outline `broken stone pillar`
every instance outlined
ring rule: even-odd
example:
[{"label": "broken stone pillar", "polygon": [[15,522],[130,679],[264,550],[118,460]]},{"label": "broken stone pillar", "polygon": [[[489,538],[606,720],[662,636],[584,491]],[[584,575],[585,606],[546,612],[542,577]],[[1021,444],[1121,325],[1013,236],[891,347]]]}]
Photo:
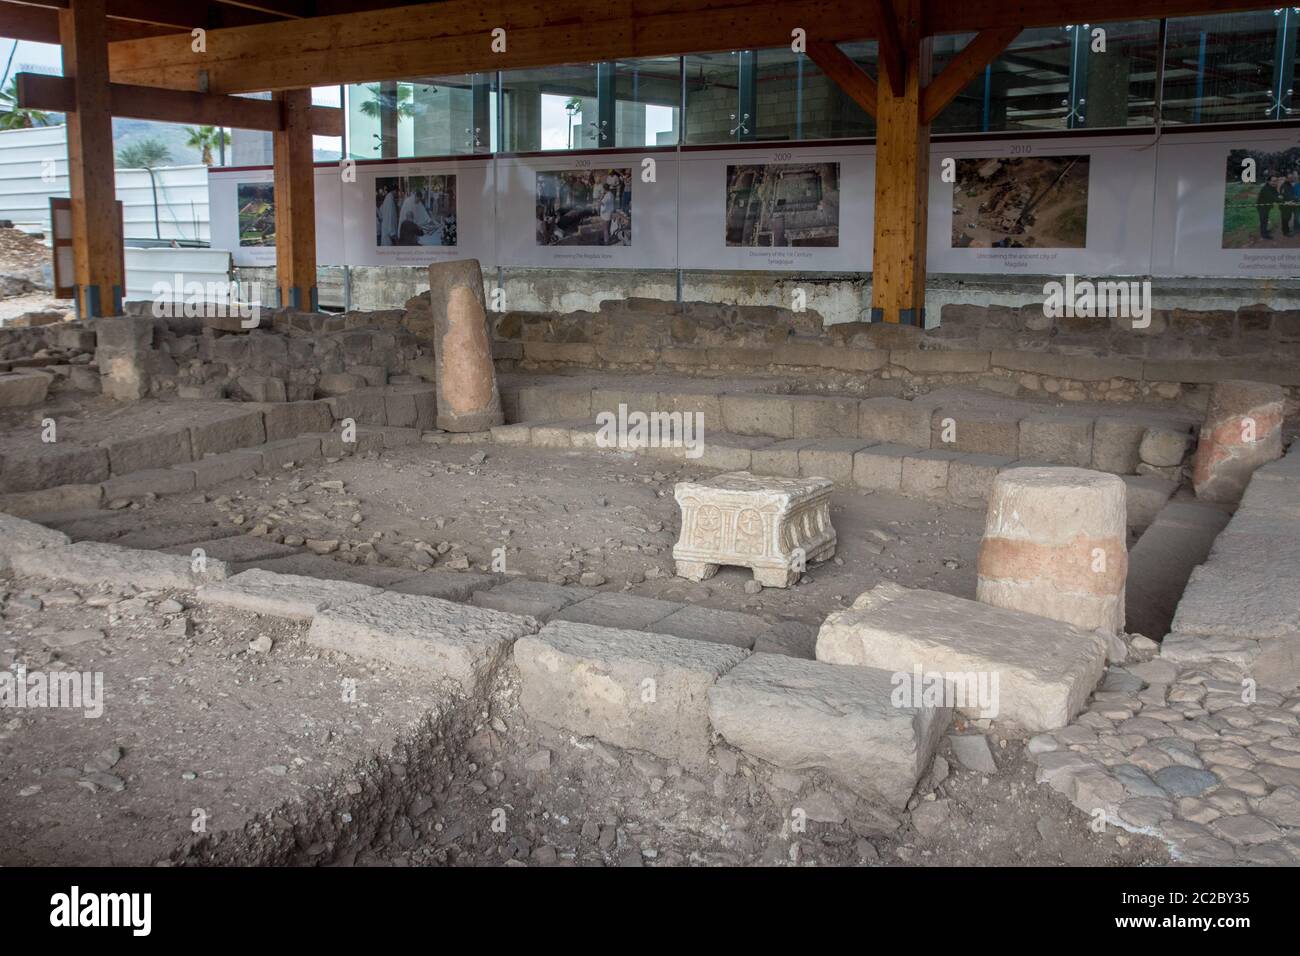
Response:
[{"label": "broken stone pillar", "polygon": [[1193,484],[1197,497],[1216,502],[1239,502],[1251,476],[1258,467],[1281,456],[1284,392],[1278,385],[1247,381],[1225,381],[1213,385],[1206,417],[1200,435],[1193,471]]},{"label": "broken stone pillar", "polygon": [[1118,476],[1072,467],[1027,467],[1005,470],[994,480],[978,562],[977,599],[981,602],[1063,621],[1087,630],[1099,629],[1108,634],[1122,633],[1125,620],[1125,587],[1128,560],[1126,541],[1126,485]]},{"label": "broken stone pillar", "polygon": [[98,319],[93,325],[97,340],[95,359],[100,375],[103,394],[113,400],[127,402],[142,399],[151,392],[151,365],[155,364],[154,340],[156,321],[150,316],[125,316]]},{"label": "broken stone pillar", "polygon": [[485,302],[480,264],[475,258],[430,264],[429,268],[430,286],[429,300],[434,322],[435,376],[437,395],[437,427],[450,432],[477,432],[504,423],[492,354],[492,338]]},{"label": "broken stone pillar", "polygon": [[752,568],[755,581],[765,587],[788,587],[797,582],[808,563],[832,558],[836,545],[836,533],[830,522],[829,506],[833,483],[826,478],[798,478],[760,477],[747,472],[732,472],[699,482],[678,482],[674,492],[681,512],[681,535],[673,550],[677,575],[697,582],[713,576],[721,564]]}]

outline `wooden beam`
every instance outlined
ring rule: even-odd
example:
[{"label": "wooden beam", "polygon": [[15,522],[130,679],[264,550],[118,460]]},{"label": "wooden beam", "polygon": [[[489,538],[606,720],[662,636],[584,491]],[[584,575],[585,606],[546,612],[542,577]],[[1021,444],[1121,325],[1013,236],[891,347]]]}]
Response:
[{"label": "wooden beam", "polygon": [[877,108],[878,90],[876,82],[854,61],[834,43],[823,41],[808,41],[807,54],[824,74],[834,81],[843,91],[869,115],[874,117]]},{"label": "wooden beam", "polygon": [[[265,9],[268,4],[224,2],[213,0],[106,0],[107,15],[111,21],[125,24],[161,26],[169,28],[167,32],[189,31],[195,28],[211,29],[230,28],[270,22],[298,15]],[[46,10],[55,15],[59,9],[67,9],[70,0],[4,0],[12,3]],[[124,34],[119,38],[110,31],[110,40],[128,39],[159,34]]]},{"label": "wooden beam", "polygon": [[[10,2],[0,2],[0,37],[17,40],[54,44],[59,43],[59,28],[58,11],[54,8]],[[175,29],[130,21],[109,19],[107,33],[110,42],[147,38],[175,33]]]},{"label": "wooden beam", "polygon": [[877,0],[879,28],[879,59],[883,72],[888,78],[891,91],[896,95],[901,95],[904,91],[906,63],[896,17],[891,0]]},{"label": "wooden beam", "polygon": [[71,0],[70,8],[58,11],[64,75],[74,79],[74,110],[67,113],[67,142],[77,305],[82,318],[119,315],[125,287],[123,259],[123,226],[115,199],[114,158],[111,114],[109,109],[108,48],[104,0]]},{"label": "wooden beam", "polygon": [[292,90],[275,93],[273,103],[283,110],[282,128],[273,135],[274,191],[276,234],[276,277],[280,306],[314,312],[317,307],[313,148],[308,113],[311,107],[310,90]]},{"label": "wooden beam", "polygon": [[[109,84],[110,115],[162,122],[233,127],[239,129],[275,131],[281,127],[283,111],[274,101],[244,97],[169,90],[120,84]],[[76,108],[76,82],[69,78],[42,74],[20,73],[16,75],[19,107],[67,114]],[[313,135],[341,136],[343,125],[342,109],[312,106],[308,114]]]},{"label": "wooden beam", "polygon": [[922,106],[922,122],[927,125],[933,122],[947,105],[1007,47],[1023,31],[1019,26],[986,29],[980,32],[952,59],[944,70],[924,91]]},{"label": "wooden beam", "polygon": [[[425,75],[446,75],[709,51],[789,47],[793,29],[802,28],[828,41],[862,40],[876,36],[876,12],[869,4],[822,0],[549,0],[545,3],[520,3],[515,0],[447,0],[374,11],[285,21],[208,32],[205,54],[194,53],[188,37],[168,37],[114,44],[111,51],[112,80],[141,85],[229,93],[404,79]],[[492,52],[492,31],[499,27],[506,31],[506,51]]]},{"label": "wooden beam", "polygon": [[914,15],[922,0],[897,0],[900,14],[911,15],[901,23],[914,25],[911,32],[901,31],[906,53],[906,82],[901,93],[896,93],[886,84],[879,84],[877,115],[874,230],[872,276],[872,321],[924,325],[926,230],[928,197],[930,130],[921,120],[921,104],[925,82],[929,78],[931,39],[922,37]]}]

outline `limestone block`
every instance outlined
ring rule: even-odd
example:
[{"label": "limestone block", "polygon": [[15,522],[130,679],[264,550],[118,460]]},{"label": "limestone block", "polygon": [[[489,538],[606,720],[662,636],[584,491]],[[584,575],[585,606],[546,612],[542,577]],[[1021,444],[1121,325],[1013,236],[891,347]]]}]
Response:
[{"label": "limestone block", "polygon": [[238,574],[249,568],[258,566],[264,561],[299,553],[299,549],[276,542],[267,537],[248,534],[229,535],[170,546],[160,549],[165,553],[193,556],[196,550],[209,557],[225,562],[232,574]]},{"label": "limestone block", "polygon": [[1155,426],[1147,429],[1140,445],[1139,454],[1141,462],[1154,467],[1167,468],[1181,466],[1191,443],[1191,435],[1185,430]]},{"label": "limestone block", "polygon": [[39,490],[10,494],[0,495],[0,510],[19,516],[28,517],[62,514],[69,512],[99,509],[102,499],[102,487],[98,484],[67,484]]},{"label": "limestone block", "polygon": [[762,618],[755,615],[722,610],[695,605],[678,606],[677,610],[641,629],[684,638],[728,644],[746,649],[752,649],[758,636],[767,631],[768,627]]},{"label": "limestone block", "polygon": [[1126,510],[1128,523],[1132,528],[1142,529],[1149,526],[1177,489],[1177,482],[1150,475],[1122,475],[1122,479],[1126,486]]},{"label": "limestone block", "polygon": [[471,597],[474,604],[481,607],[496,609],[514,614],[530,616],[545,622],[562,609],[596,595],[597,591],[583,587],[556,585],[516,578],[490,590],[478,591]]},{"label": "limestone block", "polygon": [[386,592],[345,604],[329,606],[316,614],[306,636],[309,644],[360,658],[418,670],[453,683],[466,695],[472,694],[505,658],[515,640],[536,630],[536,623],[520,616],[417,595]]},{"label": "limestone block", "polygon": [[1041,413],[1027,416],[1020,422],[1020,454],[1022,458],[1085,468],[1091,464],[1093,453],[1093,420],[1076,415]]},{"label": "limestone block", "polygon": [[197,461],[209,454],[218,454],[240,448],[263,444],[267,440],[264,417],[261,411],[235,411],[197,425],[190,426],[190,441],[193,459]]},{"label": "limestone block", "polygon": [[358,424],[377,425],[388,425],[387,412],[388,408],[384,390],[380,388],[361,388],[346,394],[336,395],[324,400],[331,410],[334,421],[339,422],[349,419]]},{"label": "limestone block", "polygon": [[164,468],[133,472],[127,475],[116,476],[103,483],[103,491],[104,499],[109,502],[125,498],[142,498],[150,494],[159,495],[180,493],[194,490],[196,486],[195,472],[174,468]]},{"label": "limestone block", "polygon": [[433,386],[423,385],[398,385],[388,387],[384,395],[387,425],[414,428],[422,431],[435,429],[437,413],[436,390]]},{"label": "limestone block", "polygon": [[965,504],[986,503],[992,492],[993,483],[999,473],[1011,465],[1011,459],[1002,456],[977,454],[959,454],[950,461],[947,485],[947,494],[953,501]]},{"label": "limestone block", "polygon": [[108,454],[111,472],[116,476],[139,471],[166,468],[193,460],[189,428],[166,432],[155,432],[136,435],[128,438],[101,442]]},{"label": "limestone block", "polygon": [[722,426],[726,431],[734,434],[784,439],[795,437],[794,422],[794,404],[789,396],[754,393],[723,394],[721,400]]},{"label": "limestone block", "polygon": [[1195,457],[1192,479],[1197,497],[1213,501],[1234,502],[1240,499],[1251,476],[1258,467],[1281,456],[1284,394],[1279,386],[1247,381],[1223,381],[1213,386]]},{"label": "limestone block", "polygon": [[593,420],[592,405],[592,391],[590,387],[545,385],[523,387],[519,389],[517,421],[538,422],[575,419]]},{"label": "limestone block", "polygon": [[1038,732],[1065,726],[1083,707],[1102,676],[1106,660],[1106,641],[1099,634],[1019,611],[995,607],[942,593],[883,583],[859,596],[851,608],[832,613],[823,624],[817,638],[816,659],[830,663],[878,668],[903,675],[914,684],[916,675],[942,675],[951,686],[948,703],[972,719],[985,718],[1012,721],[1027,731]]},{"label": "limestone block", "polygon": [[1019,418],[1008,412],[975,408],[966,408],[945,404],[932,414],[932,431],[930,447],[949,451],[1003,456],[1012,459],[1019,457]]},{"label": "limestone block", "polygon": [[832,482],[817,478],[790,479],[756,476],[747,472],[732,472],[699,482],[678,482],[674,493],[681,512],[681,535],[673,550],[678,575],[696,581],[711,577],[722,564],[753,568],[755,580],[764,586],[787,587],[797,581],[808,563],[825,560],[834,555],[836,540],[829,513]]},{"label": "limestone block", "polygon": [[1141,460],[1140,448],[1147,429],[1144,423],[1130,419],[1101,417],[1095,421],[1093,431],[1093,445],[1091,465],[1092,469],[1123,475],[1134,474]]},{"label": "limestone block", "polygon": [[859,435],[874,442],[897,444],[919,449],[929,448],[931,444],[931,421],[936,405],[933,401],[922,399],[912,401],[887,397],[865,399],[861,402],[859,416]]},{"label": "limestone block", "polygon": [[66,534],[8,514],[0,513],[0,571],[8,570],[12,556],[19,553],[50,547],[59,547],[69,544],[70,540]]},{"label": "limestone block", "polygon": [[11,408],[39,404],[45,400],[51,380],[50,376],[44,373],[22,371],[24,372],[0,372],[0,408]]},{"label": "limestone block", "polygon": [[862,438],[828,438],[814,441],[800,450],[798,454],[800,476],[807,478],[824,477],[837,484],[848,485],[853,483],[854,455],[870,444]]},{"label": "limestone block", "polygon": [[11,558],[15,574],[44,577],[84,585],[129,585],[145,590],[168,588],[188,590],[207,582],[223,580],[227,577],[227,567],[222,561],[210,560],[200,566],[194,565],[189,557],[132,549],[97,542],[83,541],[63,547],[52,547],[19,553]]},{"label": "limestone block", "polygon": [[[701,452],[695,462],[701,467],[727,471],[742,471],[751,469],[753,452],[770,446],[774,442],[770,437],[750,436],[705,431]],[[686,449],[681,447],[661,449],[655,449],[654,453],[665,457],[686,458]]]},{"label": "limestone block", "polygon": [[789,439],[773,443],[753,450],[749,470],[758,475],[770,475],[795,478],[800,476],[799,451],[813,443],[814,439]]},{"label": "limestone block", "polygon": [[535,636],[521,638],[515,645],[514,659],[520,673],[520,702],[528,717],[583,736],[592,736],[612,745],[646,751],[693,769],[706,766],[711,740],[708,711],[708,691],[718,678],[743,660],[748,652],[740,648],[665,635],[557,621],[547,625]]},{"label": "limestone block", "polygon": [[197,600],[203,604],[234,608],[258,614],[295,620],[310,620],[320,611],[337,604],[344,604],[378,594],[378,590],[364,585],[288,574],[280,574],[259,569],[250,569],[235,575],[222,582],[204,585],[196,593]]},{"label": "limestone block", "polygon": [[420,595],[458,602],[469,602],[475,592],[491,588],[500,582],[500,576],[496,574],[430,569],[393,584],[388,589],[396,592]]},{"label": "limestone block", "polygon": [[333,415],[329,404],[325,401],[300,401],[298,402],[272,403],[256,406],[264,414],[266,441],[271,442],[291,438],[307,433],[328,431],[334,423]]},{"label": "limestone block", "polygon": [[78,446],[63,442],[44,443],[40,439],[38,429],[32,427],[29,438],[20,443],[12,438],[7,443],[0,466],[0,492],[24,492],[72,484],[97,484],[109,477],[109,461],[107,451],[102,448]]},{"label": "limestone block", "polygon": [[900,493],[913,497],[941,498],[946,497],[951,463],[958,457],[956,453],[938,449],[913,452],[903,457],[900,478]]},{"label": "limestone block", "polygon": [[429,266],[430,302],[434,325],[437,400],[437,428],[453,432],[477,432],[505,423],[492,357],[492,335],[488,320],[481,270],[477,259],[465,259],[434,263]]},{"label": "limestone block", "polygon": [[860,399],[849,397],[801,396],[789,396],[792,405],[793,419],[793,435],[811,438],[859,438],[859,417]]},{"label": "limestone block", "polygon": [[868,447],[855,453],[853,481],[855,485],[875,491],[884,491],[896,493],[900,492],[903,460],[907,455],[915,452],[915,447],[886,443]]},{"label": "limestone block", "polygon": [[888,671],[862,667],[848,667],[776,654],[758,653],[735,666],[709,690],[709,719],[714,729],[733,747],[784,769],[794,771],[821,770],[859,795],[902,810],[931,762],[935,748],[951,719],[950,709],[918,706],[894,706],[892,677]]},{"label": "limestone block", "polygon": [[335,581],[343,581],[362,584],[377,588],[388,588],[412,576],[413,571],[360,564],[352,565],[320,555],[311,553],[298,553],[282,557],[256,560],[256,568],[281,574],[299,575]]},{"label": "limestone block", "polygon": [[1026,612],[1113,634],[1122,632],[1125,613],[1124,588],[1127,571],[1126,485],[1119,477],[1089,470],[1057,467],[1007,469],[994,480],[978,562],[977,598],[985,603]]},{"label": "limestone block", "polygon": [[637,630],[650,630],[652,625],[681,609],[683,604],[616,592],[601,592],[583,601],[574,603],[558,611],[551,620],[561,620],[607,627],[618,627]]},{"label": "limestone block", "polygon": [[264,463],[261,452],[251,450],[234,450],[218,455],[212,455],[191,463],[175,466],[176,471],[193,473],[194,478],[194,487],[199,490],[204,489],[260,471]]},{"label": "limestone block", "polygon": [[275,472],[290,464],[321,459],[321,449],[320,440],[310,435],[301,435],[296,437],[267,443],[255,449],[246,449],[260,454],[262,461],[261,470]]}]

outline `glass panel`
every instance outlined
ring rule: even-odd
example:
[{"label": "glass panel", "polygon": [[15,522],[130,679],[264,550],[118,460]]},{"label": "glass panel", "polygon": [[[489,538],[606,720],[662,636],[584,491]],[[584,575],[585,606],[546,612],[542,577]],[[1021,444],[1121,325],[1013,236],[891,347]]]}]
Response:
[{"label": "glass panel", "polygon": [[680,130],[681,62],[678,57],[659,58],[618,62],[615,66],[615,145],[621,147],[672,146],[677,144]]},{"label": "glass panel", "polygon": [[386,158],[459,155],[487,151],[491,148],[494,127],[491,107],[495,74],[466,74],[453,76],[355,85],[348,88],[349,152],[356,158]]},{"label": "glass panel", "polygon": [[598,115],[597,74],[595,63],[585,65],[504,72],[502,76],[504,128],[504,151],[515,152],[596,148],[600,143],[600,119]]},{"label": "glass panel", "polygon": [[1258,12],[1174,19],[1168,20],[1162,118],[1165,123],[1203,123],[1233,121],[1261,121],[1278,117],[1274,92],[1278,32],[1281,11]]},{"label": "glass panel", "polygon": [[[313,136],[313,150],[315,162],[336,161],[342,159],[343,136]],[[312,105],[337,108],[342,106],[342,88],[338,86],[312,88]]]},{"label": "glass panel", "polygon": [[[756,109],[752,124],[757,140],[810,140],[870,136],[874,131],[873,120],[834,81],[824,75],[816,64],[805,55],[792,53],[788,48],[777,48],[756,51]],[[872,43],[846,44],[842,49],[866,68],[874,77],[876,44]]]},{"label": "glass panel", "polygon": [[688,144],[709,144],[735,142],[741,133],[739,84],[740,53],[734,52],[691,55],[684,58],[685,88],[684,142]]},{"label": "glass panel", "polygon": [[1144,20],[1085,25],[1079,42],[1083,47],[1079,60],[1085,67],[1084,76],[1076,81],[1079,97],[1083,102],[1081,125],[1091,129],[1152,125],[1154,121],[1154,97],[1159,51],[1159,20]]},{"label": "glass panel", "polygon": [[[1071,63],[1075,53],[1074,32],[1068,28],[1052,27],[1026,30],[948,105],[932,125],[932,131],[943,133],[1067,128],[1076,124],[1078,110],[1072,111]],[[933,47],[933,75],[938,75],[974,34],[950,34],[935,37]]]}]

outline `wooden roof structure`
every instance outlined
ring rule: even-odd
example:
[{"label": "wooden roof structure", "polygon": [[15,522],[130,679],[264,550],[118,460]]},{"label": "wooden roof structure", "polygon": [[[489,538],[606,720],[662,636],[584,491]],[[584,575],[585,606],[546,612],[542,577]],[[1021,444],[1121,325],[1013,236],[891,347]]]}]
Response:
[{"label": "wooden roof structure", "polygon": [[[449,0],[404,3],[399,0],[0,0],[0,36],[62,44],[64,77],[20,76],[19,105],[67,113],[78,305],[83,316],[118,314],[123,289],[121,232],[113,197],[112,115],[273,131],[277,229],[277,284],[282,305],[312,309],[316,303],[312,134],[338,135],[341,110],[311,106],[310,87],[790,45],[797,29],[805,32],[808,56],[877,122],[873,286],[873,320],[920,323],[924,305],[926,193],[929,163],[929,125],[945,106],[1025,28],[1271,9],[1271,4],[1241,0]],[[938,77],[931,74],[930,39],[937,34],[975,34]],[[838,48],[838,43],[877,39],[881,76],[872,78]],[[253,100],[233,94],[272,91],[272,100]]]}]

